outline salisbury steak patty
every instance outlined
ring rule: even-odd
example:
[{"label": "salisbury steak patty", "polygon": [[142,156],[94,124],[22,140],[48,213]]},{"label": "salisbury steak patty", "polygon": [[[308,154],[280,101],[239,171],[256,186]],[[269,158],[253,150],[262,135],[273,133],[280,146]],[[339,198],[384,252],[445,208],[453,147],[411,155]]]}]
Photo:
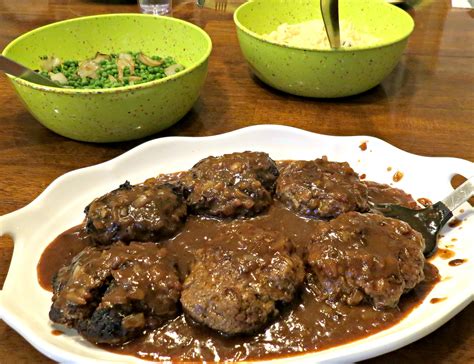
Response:
[{"label": "salisbury steak patty", "polygon": [[401,295],[413,288],[424,279],[423,269],[425,260],[423,255],[424,241],[421,235],[404,222],[374,214],[360,214],[356,212],[350,212],[328,222],[320,222],[318,231],[314,235],[308,250],[307,260],[313,274],[309,280],[322,299],[328,299],[332,301],[341,301],[350,305],[356,305],[365,300],[373,304],[375,308],[392,307],[397,305]]},{"label": "salisbury steak patty", "polygon": [[272,194],[278,174],[278,170],[275,163],[266,153],[256,152],[231,153],[218,157],[208,157],[197,163],[191,170],[189,177],[184,183],[188,193],[187,202],[190,209],[194,213],[220,217],[252,216],[266,209],[272,203]]},{"label": "salisbury steak patty", "polygon": [[341,163],[329,161],[324,157],[311,161],[293,161],[282,168],[277,183],[276,193],[278,198],[291,209],[300,214],[313,217],[331,218],[348,211],[365,211],[369,210],[367,188],[360,180],[358,176],[346,162]]},{"label": "salisbury steak patty", "polygon": [[370,181],[364,181],[363,183],[367,186],[368,190],[369,201],[373,204],[379,204],[388,203],[400,205],[405,207],[414,209],[418,208],[417,202],[416,202],[411,195],[400,189],[392,187],[386,184],[381,184],[376,182]]},{"label": "salisbury steak patty", "polygon": [[109,244],[115,241],[156,241],[162,238],[171,236],[181,227],[187,214],[187,208],[181,196],[175,192],[171,186],[165,184],[161,185],[145,184],[132,186],[127,182],[117,189],[105,195],[94,200],[86,209],[86,231],[98,244]]},{"label": "salisbury steak patty", "polygon": [[190,273],[184,282],[181,300],[184,312],[196,321],[228,335],[254,332],[266,324],[268,320],[278,314],[278,303],[290,302],[304,279],[304,270],[302,260],[291,252],[291,246],[288,240],[278,233],[266,231],[243,223],[233,223],[223,230],[218,241],[211,242],[216,246],[208,246],[198,251]]},{"label": "salisbury steak patty", "polygon": [[158,247],[155,243],[132,243],[128,246],[119,242],[104,248],[87,247],[73,259],[70,265],[61,268],[53,281],[53,303],[49,314],[52,321],[77,329],[88,340],[97,343],[120,344],[142,334],[145,329],[157,327],[165,320],[173,317],[177,312],[177,304],[180,294],[181,286],[175,269],[167,257],[167,249]]}]

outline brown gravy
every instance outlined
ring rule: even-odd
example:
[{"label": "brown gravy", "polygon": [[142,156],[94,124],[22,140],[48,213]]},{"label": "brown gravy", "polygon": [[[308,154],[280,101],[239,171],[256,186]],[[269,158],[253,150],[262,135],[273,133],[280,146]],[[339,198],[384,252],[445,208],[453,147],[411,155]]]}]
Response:
[{"label": "brown gravy", "polygon": [[393,176],[392,178],[394,182],[398,182],[401,181],[404,175],[401,171],[397,171]]},{"label": "brown gravy", "polygon": [[53,277],[63,265],[69,264],[74,256],[81,252],[86,247],[92,244],[90,240],[82,236],[81,237],[80,228],[81,227],[77,226],[67,230],[60,235],[51,243],[48,246],[42,254],[40,262],[37,267],[38,281],[42,288],[52,292],[52,281]]},{"label": "brown gravy", "polygon": [[425,207],[428,207],[434,204],[432,202],[430,199],[423,197],[417,199],[418,202]]},{"label": "brown gravy", "polygon": [[449,249],[438,248],[436,255],[438,255],[440,258],[445,260],[450,259],[455,256],[455,252]]},{"label": "brown gravy", "polygon": [[449,266],[458,266],[463,264],[468,260],[466,259],[455,259],[448,262]]},{"label": "brown gravy", "polygon": [[[427,262],[425,268],[426,279],[411,292],[403,296],[397,308],[377,311],[368,305],[350,306],[339,304],[330,305],[316,301],[311,290],[303,289],[299,298],[289,306],[282,308],[280,317],[271,323],[261,333],[250,336],[224,337],[206,328],[187,321],[182,314],[161,327],[126,345],[117,347],[100,346],[105,349],[117,353],[136,356],[148,360],[199,361],[203,360],[210,361],[266,359],[295,355],[299,353],[319,350],[356,340],[370,335],[394,325],[402,319],[425,298],[439,278],[437,269]],[[190,216],[182,231],[173,238],[162,242],[172,253],[181,273],[186,273],[193,258],[193,253],[205,240],[210,239],[218,232],[217,225],[229,222],[200,217]],[[51,290],[51,278],[62,264],[69,263],[72,257],[89,242],[78,233],[80,227],[75,227],[63,233],[50,244],[43,254],[37,268],[39,281],[44,288]],[[276,201],[266,213],[250,220],[254,224],[267,229],[280,231],[290,237],[298,249],[302,249],[307,244],[316,221],[299,217],[285,208]]]},{"label": "brown gravy", "polygon": [[453,228],[458,227],[462,224],[462,220],[460,220],[456,218],[455,218],[451,220],[448,224],[449,227]]},{"label": "brown gravy", "polygon": [[55,336],[59,336],[65,333],[62,331],[58,330],[54,329],[56,330],[52,330],[51,333],[51,334]]},{"label": "brown gravy", "polygon": [[443,301],[447,299],[446,297],[441,297],[443,298],[432,298],[430,301],[430,303],[435,304]]}]

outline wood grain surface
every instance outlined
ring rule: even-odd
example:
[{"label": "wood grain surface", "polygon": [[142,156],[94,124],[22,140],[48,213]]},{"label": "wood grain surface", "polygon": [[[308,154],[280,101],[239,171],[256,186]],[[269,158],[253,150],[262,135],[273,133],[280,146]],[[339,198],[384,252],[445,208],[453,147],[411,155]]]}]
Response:
[{"label": "wood grain surface", "polygon": [[[445,156],[463,158],[474,162],[474,10],[451,9],[449,0],[432,1],[416,1],[414,6],[406,8],[415,19],[416,29],[401,62],[382,84],[362,95],[336,100],[319,100],[296,97],[271,89],[252,76],[240,52],[232,19],[232,14],[197,8],[193,1],[174,1],[173,16],[193,22],[207,31],[212,39],[214,48],[210,60],[208,77],[200,98],[191,111],[178,123],[166,131],[143,140],[124,143],[104,144],[91,144],[72,141],[53,133],[37,123],[23,106],[3,74],[0,79],[0,216],[27,205],[56,178],[69,171],[106,161],[150,139],[171,135],[201,136],[218,134],[246,126],[267,123],[288,125],[319,133],[337,135],[371,135],[382,139],[406,151],[427,156]],[[0,50],[22,33],[51,22],[92,14],[139,11],[137,5],[126,1],[70,0],[0,0]],[[466,309],[434,333],[402,349],[368,361],[368,363],[474,363],[474,306],[472,302]],[[0,363],[51,363],[0,320]],[[5,280],[13,248],[10,237],[0,237],[0,288]]]}]

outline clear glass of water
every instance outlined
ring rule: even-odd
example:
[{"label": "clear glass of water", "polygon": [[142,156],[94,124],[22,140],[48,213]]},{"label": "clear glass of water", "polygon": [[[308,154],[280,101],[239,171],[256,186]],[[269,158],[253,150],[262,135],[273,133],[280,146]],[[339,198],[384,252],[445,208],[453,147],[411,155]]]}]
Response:
[{"label": "clear glass of water", "polygon": [[141,9],[142,13],[158,15],[162,15],[170,13],[172,9],[172,0],[138,0],[139,5]]}]

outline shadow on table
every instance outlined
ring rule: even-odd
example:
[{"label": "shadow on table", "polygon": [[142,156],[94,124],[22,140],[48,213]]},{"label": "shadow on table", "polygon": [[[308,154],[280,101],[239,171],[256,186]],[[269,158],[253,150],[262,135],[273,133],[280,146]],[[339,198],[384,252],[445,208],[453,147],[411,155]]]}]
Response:
[{"label": "shadow on table", "polygon": [[175,124],[168,128],[160,132],[144,138],[127,142],[122,142],[103,144],[99,144],[104,147],[121,150],[129,150],[145,142],[162,137],[173,136],[203,136],[212,135],[206,130],[212,130],[214,125],[223,123],[226,119],[227,111],[229,107],[229,101],[224,91],[219,93],[220,88],[218,80],[213,80],[212,92],[219,94],[219,110],[210,110],[215,106],[206,104],[204,95],[208,91],[205,84],[201,92],[201,95],[192,108],[184,117]]},{"label": "shadow on table", "polygon": [[141,144],[158,138],[170,136],[181,136],[192,135],[199,132],[203,127],[203,123],[200,119],[200,110],[204,107],[201,99],[199,99],[188,113],[180,120],[175,124],[167,129],[152,135],[143,138],[125,142],[103,143],[97,145],[102,148],[114,149],[118,151],[117,155],[121,154],[121,152],[128,151]]}]

